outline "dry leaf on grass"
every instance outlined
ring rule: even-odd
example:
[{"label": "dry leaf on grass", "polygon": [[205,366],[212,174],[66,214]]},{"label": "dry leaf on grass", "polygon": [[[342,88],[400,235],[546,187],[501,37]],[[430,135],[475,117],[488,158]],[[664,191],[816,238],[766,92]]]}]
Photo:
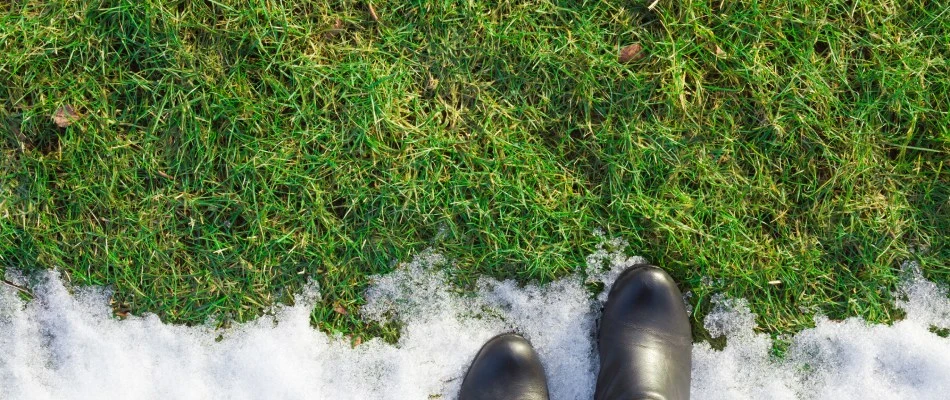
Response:
[{"label": "dry leaf on grass", "polygon": [[642,47],[639,43],[635,43],[625,47],[620,50],[619,59],[619,63],[626,63],[638,60],[644,56]]},{"label": "dry leaf on grass", "polygon": [[363,341],[361,336],[345,335],[344,338],[351,343],[351,348],[354,348],[362,344]]},{"label": "dry leaf on grass", "polygon": [[323,32],[322,37],[325,39],[331,39],[344,32],[344,22],[340,19],[335,19],[333,23],[327,30]]},{"label": "dry leaf on grass", "polygon": [[344,24],[342,20],[340,19],[336,19],[331,27],[327,32],[328,35],[334,35],[340,33],[344,30]]},{"label": "dry leaf on grass", "polygon": [[335,303],[334,306],[333,311],[341,315],[346,315],[348,314],[347,310],[338,303]]},{"label": "dry leaf on grass", "polygon": [[75,110],[72,106],[68,104],[64,104],[58,108],[52,117],[55,124],[61,128],[64,128],[69,126],[74,122],[79,119],[79,116]]}]

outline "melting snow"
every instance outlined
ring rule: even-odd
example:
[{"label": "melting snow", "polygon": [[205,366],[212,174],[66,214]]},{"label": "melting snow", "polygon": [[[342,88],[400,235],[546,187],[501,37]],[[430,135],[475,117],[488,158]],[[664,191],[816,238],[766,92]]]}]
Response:
[{"label": "melting snow", "polygon": [[[50,272],[32,289],[37,298],[25,303],[10,286],[0,288],[0,399],[411,399],[454,398],[470,360],[487,339],[502,332],[516,331],[529,338],[542,357],[554,399],[591,399],[598,365],[593,332],[606,291],[594,298],[584,284],[601,281],[607,288],[625,267],[645,261],[623,255],[624,243],[616,241],[590,255],[586,274],[570,276],[541,287],[482,278],[475,293],[465,294],[449,285],[451,268],[439,254],[427,251],[388,275],[376,277],[366,294],[369,303],[361,310],[365,319],[399,322],[403,328],[395,346],[374,338],[352,349],[348,339],[330,336],[310,327],[309,316],[318,292],[315,287],[298,296],[296,305],[279,308],[274,316],[218,331],[206,326],[190,327],[163,324],[155,315],[117,320],[111,314],[108,289],[94,288],[67,290],[56,272]],[[727,345],[721,352],[704,343],[694,344],[693,399],[927,399],[950,398],[950,340],[931,333],[931,327],[950,328],[950,304],[946,289],[924,279],[911,265],[898,293],[905,299],[896,303],[908,316],[890,326],[869,324],[857,318],[839,322],[816,318],[816,327],[793,335],[787,355],[782,361],[770,356],[771,338],[754,332],[754,317],[742,299],[719,299],[704,324],[708,330],[727,337]]]}]

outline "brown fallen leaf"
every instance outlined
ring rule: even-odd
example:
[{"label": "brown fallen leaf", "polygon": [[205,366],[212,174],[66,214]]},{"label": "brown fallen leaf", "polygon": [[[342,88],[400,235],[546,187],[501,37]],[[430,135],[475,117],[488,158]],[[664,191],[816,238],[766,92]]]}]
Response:
[{"label": "brown fallen leaf", "polygon": [[344,22],[340,19],[336,19],[333,23],[321,36],[325,39],[330,39],[340,34],[344,31]]},{"label": "brown fallen leaf", "polygon": [[619,57],[619,63],[626,63],[638,60],[644,56],[642,47],[639,43],[635,43],[625,47],[620,50]]},{"label": "brown fallen leaf", "polygon": [[715,47],[715,56],[717,57],[721,57],[725,56],[725,52],[717,45]]},{"label": "brown fallen leaf", "polygon": [[79,116],[75,110],[72,106],[68,104],[64,104],[58,108],[52,117],[55,124],[61,128],[64,128],[69,126],[74,122],[79,119]]},{"label": "brown fallen leaf", "polygon": [[346,315],[348,314],[347,310],[338,303],[334,303],[334,309],[333,307],[334,312],[335,312],[341,315]]},{"label": "brown fallen leaf", "polygon": [[355,336],[348,334],[343,337],[351,344],[351,348],[354,348],[362,344],[362,337],[360,336]]}]

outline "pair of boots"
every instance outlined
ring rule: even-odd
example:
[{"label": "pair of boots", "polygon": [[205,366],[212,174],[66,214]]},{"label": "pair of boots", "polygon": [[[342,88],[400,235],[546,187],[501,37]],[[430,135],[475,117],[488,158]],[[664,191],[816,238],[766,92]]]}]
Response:
[{"label": "pair of boots", "polygon": [[[602,317],[599,332],[599,354],[601,363],[594,399],[638,399],[674,400],[689,399],[692,338],[687,314],[681,294],[670,276],[655,266],[640,265],[626,269],[612,286]],[[548,392],[544,371],[537,353],[525,339],[515,334],[503,334],[492,339],[483,346],[471,365],[462,384],[459,400],[548,400]]]}]

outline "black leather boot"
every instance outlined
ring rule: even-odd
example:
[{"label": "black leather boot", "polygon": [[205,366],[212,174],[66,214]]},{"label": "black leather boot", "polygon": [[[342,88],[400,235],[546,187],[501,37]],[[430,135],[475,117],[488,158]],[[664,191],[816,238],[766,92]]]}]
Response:
[{"label": "black leather boot", "polygon": [[682,296],[672,279],[666,272],[654,266],[641,265],[630,268],[623,272],[612,287],[603,313],[599,330],[599,352],[601,365],[594,399],[640,399],[673,400],[688,399],[690,387],[692,339],[688,318]]},{"label": "black leather boot", "polygon": [[463,381],[459,395],[459,400],[548,400],[548,390],[544,371],[536,352],[527,340],[517,334],[502,334],[488,341],[479,352],[472,363]]}]

